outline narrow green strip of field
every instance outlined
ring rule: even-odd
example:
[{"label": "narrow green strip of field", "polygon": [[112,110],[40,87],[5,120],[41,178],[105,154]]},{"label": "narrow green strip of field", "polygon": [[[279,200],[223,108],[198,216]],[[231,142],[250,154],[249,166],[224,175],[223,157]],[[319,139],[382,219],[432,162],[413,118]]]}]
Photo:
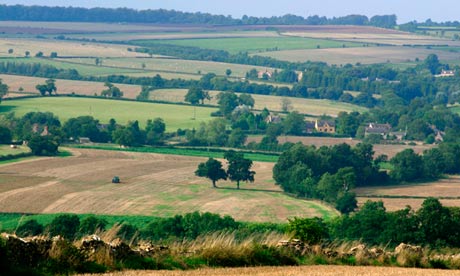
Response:
[{"label": "narrow green strip of field", "polygon": [[161,104],[130,101],[88,98],[64,97],[40,97],[35,98],[4,101],[0,106],[0,114],[8,112],[15,112],[15,116],[22,116],[29,112],[51,112],[60,118],[62,123],[66,121],[70,118],[74,118],[80,116],[92,116],[97,119],[102,123],[108,123],[111,118],[114,118],[118,124],[124,125],[129,121],[133,121],[138,120],[141,127],[145,127],[147,120],[159,117],[165,120],[167,131],[175,131],[180,128],[183,129],[190,129],[199,127],[200,123],[212,120],[211,113],[217,110],[216,108],[200,107],[196,107],[184,105]]},{"label": "narrow green strip of field", "polygon": [[217,38],[195,39],[160,40],[133,40],[132,43],[143,46],[151,46],[157,44],[169,44],[181,46],[189,46],[207,49],[224,50],[233,53],[246,52],[253,53],[270,51],[304,49],[329,48],[351,47],[362,46],[363,45],[351,42],[340,42],[331,40],[295,37],[255,37],[253,38]]},{"label": "narrow green strip of field", "polygon": [[[107,146],[101,145],[95,146],[75,146],[73,147],[80,148],[96,149],[105,150],[126,151],[133,152],[151,153],[164,154],[178,155],[187,156],[204,157],[213,158],[223,158],[225,150],[220,150],[212,148],[208,150],[204,148],[200,149],[182,148],[174,148],[152,147],[141,147],[123,148],[115,147],[108,145]],[[243,151],[245,157],[254,161],[265,162],[278,162],[279,155],[275,153],[263,153],[245,152]]]}]

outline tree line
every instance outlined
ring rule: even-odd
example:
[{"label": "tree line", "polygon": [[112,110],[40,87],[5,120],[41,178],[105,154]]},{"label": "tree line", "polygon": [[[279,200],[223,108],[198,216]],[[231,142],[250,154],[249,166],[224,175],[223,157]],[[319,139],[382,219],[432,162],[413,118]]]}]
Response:
[{"label": "tree line", "polygon": [[[353,148],[347,144],[341,144],[329,147],[324,146],[319,148],[312,146],[305,146],[299,143],[292,146],[281,155],[273,170],[273,176],[277,184],[281,186],[284,191],[301,197],[321,199],[332,204],[343,213],[349,213],[355,210],[357,202],[352,189],[356,187],[405,183],[419,181],[436,180],[444,174],[460,174],[459,158],[460,144],[443,143],[439,147],[425,150],[421,156],[410,149],[406,149],[398,153],[388,161],[388,156],[382,155],[375,158],[372,145],[366,144],[359,144]],[[388,162],[391,166],[389,172],[380,168],[381,164]]]},{"label": "tree line", "polygon": [[396,24],[397,19],[395,15],[377,15],[370,18],[363,15],[351,15],[340,17],[328,18],[315,15],[304,18],[305,17],[288,14],[283,16],[261,17],[256,17],[244,15],[240,19],[222,15],[214,15],[207,13],[197,12],[195,13],[161,9],[153,10],[137,10],[125,8],[94,8],[64,7],[32,6],[16,5],[0,5],[0,20],[6,20],[29,21],[95,22],[101,22],[120,23],[118,22],[137,23],[176,24],[203,24],[226,25],[291,25],[295,24],[306,25],[369,25],[386,28],[393,28]]}]

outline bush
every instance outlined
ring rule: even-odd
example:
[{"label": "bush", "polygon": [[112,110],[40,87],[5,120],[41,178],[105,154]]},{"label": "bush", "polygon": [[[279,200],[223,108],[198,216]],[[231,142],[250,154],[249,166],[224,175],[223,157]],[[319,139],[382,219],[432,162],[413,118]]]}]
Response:
[{"label": "bush", "polygon": [[42,234],[44,229],[42,225],[37,222],[36,220],[32,219],[26,222],[18,227],[16,231],[16,233],[17,235],[22,237],[31,236],[36,236]]},{"label": "bush", "polygon": [[52,222],[47,226],[47,232],[51,235],[55,236],[59,235],[67,239],[74,239],[76,235],[80,225],[80,221],[78,216],[76,215],[64,214],[65,215],[60,215],[54,218]]},{"label": "bush", "polygon": [[308,244],[316,244],[327,237],[327,230],[325,225],[321,218],[307,218],[301,219],[296,217],[293,219],[289,219],[288,231],[293,233],[295,238],[297,238],[304,242]]}]

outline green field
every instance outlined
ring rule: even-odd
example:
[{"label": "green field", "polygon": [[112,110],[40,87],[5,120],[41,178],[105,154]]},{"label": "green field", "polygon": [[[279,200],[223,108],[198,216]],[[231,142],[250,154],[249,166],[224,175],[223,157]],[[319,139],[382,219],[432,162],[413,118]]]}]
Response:
[{"label": "green field", "polygon": [[0,113],[13,111],[18,117],[30,112],[38,111],[43,112],[47,111],[53,113],[58,116],[61,120],[65,121],[70,118],[87,115],[90,115],[104,123],[108,123],[111,118],[115,118],[118,124],[125,124],[129,121],[138,120],[140,125],[144,127],[148,119],[153,119],[159,117],[163,118],[166,124],[167,131],[174,131],[178,129],[197,128],[201,122],[206,122],[212,119],[210,114],[217,110],[213,108],[196,107],[181,105],[159,104],[128,101],[101,99],[78,98],[66,97],[45,97],[41,98],[36,98],[17,100],[4,101],[0,106]]},{"label": "green field", "polygon": [[28,147],[24,146],[19,146],[16,148],[12,148],[8,145],[0,145],[0,156],[7,155],[13,155],[22,153],[26,153],[30,152],[30,149]]},{"label": "green field", "polygon": [[246,52],[253,53],[280,50],[309,49],[324,48],[340,48],[344,46],[349,47],[354,47],[362,45],[351,42],[342,42],[323,39],[317,39],[297,37],[251,37],[249,38],[215,38],[193,39],[161,40],[135,40],[130,42],[143,46],[148,46],[158,44],[170,44],[182,46],[190,46],[208,49],[223,50],[233,53]]}]

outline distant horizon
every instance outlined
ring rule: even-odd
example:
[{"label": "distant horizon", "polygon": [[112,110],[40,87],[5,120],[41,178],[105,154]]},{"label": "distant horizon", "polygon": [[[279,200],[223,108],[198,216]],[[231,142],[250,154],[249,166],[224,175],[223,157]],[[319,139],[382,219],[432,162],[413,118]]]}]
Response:
[{"label": "distant horizon", "polygon": [[307,3],[301,0],[287,0],[266,5],[266,1],[258,0],[249,1],[237,0],[230,2],[215,0],[202,0],[198,1],[188,0],[149,1],[133,0],[127,3],[121,0],[82,0],[78,1],[72,0],[5,0],[0,4],[34,6],[32,5],[49,6],[93,8],[99,7],[104,8],[128,8],[137,10],[156,9],[163,9],[187,12],[198,12],[229,16],[238,19],[245,15],[249,16],[262,17],[282,16],[288,14],[292,14],[304,17],[316,15],[330,18],[356,14],[365,15],[369,17],[376,15],[385,15],[396,14],[399,24],[413,21],[424,22],[428,19],[437,22],[460,21],[460,17],[457,11],[460,10],[460,1],[452,0],[440,0],[436,1],[426,0],[417,1],[413,0],[376,0],[372,1],[356,0],[341,1],[337,0],[326,0]]}]

